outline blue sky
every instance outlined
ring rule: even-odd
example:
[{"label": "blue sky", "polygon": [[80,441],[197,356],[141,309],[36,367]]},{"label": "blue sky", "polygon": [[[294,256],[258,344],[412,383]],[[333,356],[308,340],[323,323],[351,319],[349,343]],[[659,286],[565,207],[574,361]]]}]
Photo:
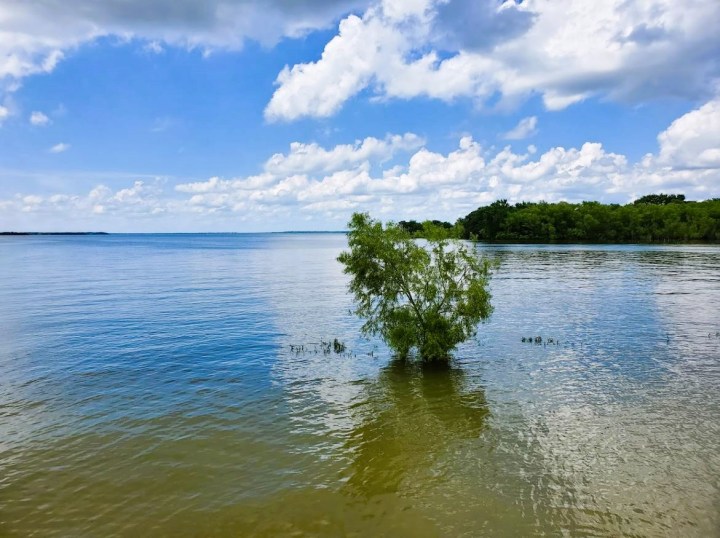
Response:
[{"label": "blue sky", "polygon": [[694,0],[681,4],[668,0],[537,1],[415,0],[265,0],[157,0],[150,4],[138,0],[99,2],[79,0],[70,11],[49,0],[22,2],[0,0],[0,217],[0,230],[202,231],[254,231],[342,229],[352,211],[362,210],[385,219],[438,218],[452,221],[495,199],[627,202],[649,192],[683,192],[691,199],[720,197],[720,37],[720,5],[714,0]]}]

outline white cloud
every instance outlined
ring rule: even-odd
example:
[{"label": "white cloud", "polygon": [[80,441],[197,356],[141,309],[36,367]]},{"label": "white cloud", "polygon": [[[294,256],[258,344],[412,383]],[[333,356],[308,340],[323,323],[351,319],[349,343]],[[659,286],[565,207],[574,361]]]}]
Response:
[{"label": "white cloud", "polygon": [[720,24],[720,4],[715,0],[641,0],[557,1],[549,0],[503,1],[449,0],[173,0],[106,2],[75,0],[71,9],[56,1],[6,2],[0,7],[0,87],[7,91],[25,76],[52,71],[68,52],[99,37],[115,35],[125,40],[138,39],[147,51],[158,52],[167,46],[193,47],[208,52],[218,49],[238,50],[248,38],[270,46],[284,37],[296,37],[333,24],[342,16],[337,33],[317,61],[286,67],[277,78],[278,87],[265,111],[268,120],[291,120],[307,116],[326,117],[336,113],[346,101],[366,89],[381,99],[425,97],[446,100],[468,98],[482,106],[500,96],[500,106],[510,106],[537,93],[549,109],[563,108],[592,95],[622,100],[642,100],[655,97],[678,96],[695,100],[705,99],[717,90],[720,73],[720,42],[715,33]]},{"label": "white cloud", "polygon": [[660,145],[660,162],[679,168],[720,168],[720,97],[677,119],[664,131],[657,137]]},{"label": "white cloud", "polygon": [[336,19],[355,9],[364,9],[369,3],[365,0],[153,0],[132,0],[100,2],[93,0],[73,0],[71,9],[64,3],[51,0],[38,0],[31,2],[14,2],[3,1],[0,10],[0,80],[7,77],[18,79],[32,74],[52,71],[67,51],[100,37],[114,35],[126,39],[139,39],[147,42],[146,50],[157,51],[165,44],[206,50],[221,49],[239,49],[248,38],[268,45],[273,44],[283,37],[297,37],[315,29],[326,27]]},{"label": "white cloud", "polygon": [[176,186],[176,190],[180,192],[199,194],[214,192],[241,191],[249,193],[248,197],[278,198],[287,193],[289,187],[304,185],[309,176],[318,177],[349,169],[369,169],[371,162],[381,164],[391,158],[397,153],[411,151],[419,148],[425,143],[420,137],[412,133],[401,135],[389,135],[382,139],[370,137],[352,144],[341,144],[329,149],[324,148],[315,143],[303,143],[295,142],[290,145],[290,152],[286,154],[278,153],[273,155],[265,162],[263,174],[240,179],[225,180],[215,177],[203,182],[187,183]]},{"label": "white cloud", "polygon": [[503,135],[503,138],[507,140],[520,140],[531,137],[537,134],[537,116],[531,116],[523,119],[512,129]]},{"label": "white cloud", "polygon": [[147,192],[147,187],[143,181],[138,180],[134,182],[132,187],[119,190],[110,198],[111,200],[127,204],[133,204],[142,203],[143,199],[143,195]]},{"label": "white cloud", "polygon": [[414,17],[416,18],[423,17],[432,6],[433,2],[430,0],[383,0],[380,2],[384,15],[390,19],[402,21],[403,20]]},{"label": "white cloud", "polygon": [[162,192],[160,180],[150,183],[137,179],[132,186],[115,191],[102,184],[93,188],[86,195],[74,194],[56,194],[47,196],[18,194],[12,199],[3,202],[25,212],[32,211],[49,213],[57,212],[75,216],[81,214],[115,212],[122,212],[129,215],[148,214],[156,207],[166,205],[167,202],[160,200],[159,196]]},{"label": "white cloud", "polygon": [[31,113],[29,120],[32,125],[38,126],[42,126],[49,125],[50,121],[49,117],[42,112],[38,111],[35,111]]},{"label": "white cloud", "polygon": [[633,163],[624,155],[608,151],[599,143],[588,142],[576,148],[553,147],[541,153],[531,145],[526,152],[515,153],[510,146],[497,150],[486,149],[470,136],[462,136],[454,150],[447,152],[431,151],[416,134],[391,135],[325,148],[317,144],[292,143],[288,152],[269,157],[258,175],[226,179],[214,177],[205,181],[185,182],[167,190],[162,181],[136,180],[129,187],[112,189],[102,184],[83,194],[58,194],[47,197],[28,192],[0,202],[0,228],[17,229],[24,215],[43,215],[43,222],[84,223],[84,229],[146,230],[177,230],[181,224],[186,231],[251,229],[258,230],[298,228],[298,219],[309,219],[323,229],[343,227],[352,210],[365,210],[386,218],[440,218],[452,221],[483,204],[505,197],[512,203],[523,201],[594,200],[623,203],[650,192],[683,192],[691,199],[702,199],[720,196],[720,161],[715,160],[713,150],[717,148],[717,101],[713,101],[677,119],[658,137],[659,151]]},{"label": "white cloud", "polygon": [[154,54],[163,54],[164,50],[163,46],[156,39],[147,43],[143,48],[146,52]]},{"label": "white cloud", "polygon": [[9,117],[10,113],[9,109],[7,107],[3,106],[0,105],[0,125],[2,125],[3,121],[7,119]]},{"label": "white cloud", "polygon": [[54,154],[62,153],[70,149],[70,144],[64,143],[58,143],[50,148],[49,151],[51,153],[56,153]]},{"label": "white cloud", "polygon": [[305,144],[296,142],[291,144],[290,153],[286,155],[278,153],[272,156],[265,164],[265,170],[274,175],[285,175],[315,172],[330,172],[371,160],[383,162],[390,158],[398,151],[407,151],[419,148],[425,143],[420,137],[412,133],[407,133],[403,135],[389,135],[383,140],[372,137],[368,137],[361,141],[357,141],[353,144],[338,145],[330,150],[320,147],[317,143]]},{"label": "white cloud", "polygon": [[[374,47],[372,43],[381,40],[373,33],[378,32],[387,33],[385,28],[378,24],[368,25],[357,16],[352,15],[341,22],[338,35],[329,42],[325,48],[321,60],[315,63],[299,64],[290,69],[286,66],[277,78],[278,89],[266,109],[266,117],[271,120],[291,120],[304,116],[326,117],[334,114],[347,99],[369,84],[380,54],[379,47]],[[393,39],[401,40],[399,35]]]},{"label": "white cloud", "polygon": [[673,0],[602,0],[597,2],[533,0],[518,3],[509,0],[496,4],[459,0],[435,0],[431,2],[385,2],[367,10],[362,17],[351,15],[340,23],[338,34],[328,43],[318,61],[286,67],[277,78],[278,88],[265,110],[268,120],[292,120],[305,116],[323,117],[334,114],[347,100],[368,88],[379,98],[411,98],[421,96],[447,100],[465,97],[482,104],[499,94],[501,98],[500,106],[509,106],[536,93],[542,96],[547,109],[560,109],[593,95],[631,101],[670,96],[694,99],[706,98],[716,91],[720,78],[720,43],[716,30],[720,25],[720,4],[715,0],[690,0],[681,4]]},{"label": "white cloud", "polygon": [[[699,171],[669,164],[663,153],[668,146],[660,135],[660,154],[647,156],[638,163],[630,163],[625,155],[607,151],[600,143],[586,143],[578,148],[553,147],[541,154],[531,145],[525,153],[516,153],[509,147],[491,153],[467,135],[461,139],[456,150],[443,154],[422,147],[413,152],[405,164],[394,163],[378,174],[371,173],[383,156],[381,151],[362,159],[337,158],[348,153],[358,154],[367,142],[327,149],[315,145],[293,144],[289,153],[276,155],[267,161],[263,175],[245,179],[223,180],[218,179],[177,186],[177,191],[193,193],[192,203],[196,208],[211,207],[213,211],[232,211],[233,205],[260,211],[279,206],[302,212],[322,211],[324,218],[346,218],[350,207],[401,218],[437,216],[453,220],[480,205],[502,197],[514,202],[525,200],[570,201],[593,200],[625,203],[640,194],[656,191],[683,192],[693,199],[717,196],[720,185],[720,166]],[[678,131],[677,125],[708,125],[708,136],[717,133],[707,116],[714,107],[706,105],[678,119],[666,132]],[[685,161],[701,160],[709,153],[704,145],[692,145],[696,131],[684,128],[685,138],[675,136],[676,145],[686,148]],[[286,168],[273,163],[294,163]],[[327,162],[336,163],[331,167],[322,166]]]}]

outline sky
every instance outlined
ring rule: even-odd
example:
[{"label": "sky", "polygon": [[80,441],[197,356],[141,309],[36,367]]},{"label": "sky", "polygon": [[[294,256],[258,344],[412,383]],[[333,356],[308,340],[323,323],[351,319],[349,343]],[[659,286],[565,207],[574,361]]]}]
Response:
[{"label": "sky", "polygon": [[71,4],[47,0],[0,0],[0,231],[227,232],[343,229],[353,211],[365,211],[382,220],[455,220],[495,200],[627,203],[648,193],[684,193],[691,201],[720,197],[720,4],[713,0],[367,0],[75,0]]}]

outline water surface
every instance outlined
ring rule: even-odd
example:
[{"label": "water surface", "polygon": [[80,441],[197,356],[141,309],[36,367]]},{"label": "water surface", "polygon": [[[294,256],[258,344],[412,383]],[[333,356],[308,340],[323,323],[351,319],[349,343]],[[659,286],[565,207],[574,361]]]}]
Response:
[{"label": "water surface", "polygon": [[[346,246],[343,234],[0,237],[0,535],[17,536],[498,536],[565,535],[716,536],[720,528],[720,247],[482,245],[479,249],[501,263],[492,283],[495,311],[475,340],[462,345],[450,369],[430,369],[394,361],[381,342],[361,338],[337,255]],[[346,354],[323,353],[316,343],[337,338],[347,344]],[[521,338],[543,336],[542,345],[523,343]]]}]

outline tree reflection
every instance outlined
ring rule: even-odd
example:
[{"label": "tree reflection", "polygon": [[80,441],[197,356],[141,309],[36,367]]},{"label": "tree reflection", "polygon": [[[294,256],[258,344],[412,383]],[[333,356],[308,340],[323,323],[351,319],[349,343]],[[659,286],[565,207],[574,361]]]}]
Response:
[{"label": "tree reflection", "polygon": [[485,425],[489,412],[483,390],[466,390],[467,381],[463,372],[451,365],[426,365],[396,360],[382,370],[377,383],[371,386],[367,400],[356,408],[360,425],[352,431],[347,443],[347,449],[353,455],[345,486],[345,494],[354,497],[367,498],[399,493],[410,494],[414,491],[423,490],[446,479],[450,465],[451,448],[479,436]]},{"label": "tree reflection", "polygon": [[[344,481],[340,488],[309,485],[283,489],[264,497],[250,499],[215,512],[205,525],[216,535],[219,529],[227,535],[260,537],[289,536],[347,536],[352,537],[379,536],[426,538],[453,535],[448,529],[458,525],[475,525],[475,520],[464,515],[451,522],[439,520],[437,499],[442,498],[442,481],[456,478],[468,461],[468,456],[457,451],[464,442],[471,442],[483,431],[489,414],[483,390],[470,390],[468,380],[462,371],[447,365],[430,367],[395,360],[382,370],[377,381],[367,385],[366,399],[352,409],[357,426],[349,433],[343,452],[347,454],[350,462],[342,477]],[[189,511],[172,519],[168,535],[181,534],[185,528],[198,528],[197,515]],[[455,494],[450,500],[452,509],[457,508],[460,497]],[[470,513],[473,517],[478,508],[473,504]],[[445,501],[440,503],[445,509],[449,506]]]}]

